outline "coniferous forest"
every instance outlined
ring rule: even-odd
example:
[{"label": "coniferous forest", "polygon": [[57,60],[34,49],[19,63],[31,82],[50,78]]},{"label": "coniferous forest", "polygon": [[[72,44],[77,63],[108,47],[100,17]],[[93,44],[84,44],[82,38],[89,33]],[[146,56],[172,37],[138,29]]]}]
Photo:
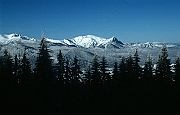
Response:
[{"label": "coniferous forest", "polygon": [[180,57],[177,57],[176,61],[172,63],[170,59],[168,59],[168,50],[166,45],[163,46],[157,62],[156,63],[156,68],[153,68],[153,64],[151,56],[149,55],[143,67],[139,65],[140,59],[138,55],[138,49],[135,50],[134,54],[127,57],[121,57],[118,62],[111,62],[115,64],[111,73],[108,68],[108,63],[104,55],[100,60],[96,55],[94,58],[91,65],[87,65],[86,69],[82,71],[81,65],[79,63],[78,57],[75,56],[73,60],[67,60],[60,50],[57,56],[58,63],[54,62],[49,53],[49,49],[45,38],[42,38],[39,46],[39,50],[34,68],[32,69],[29,59],[26,56],[26,51],[21,59],[17,55],[13,56],[5,49],[0,59],[0,114],[66,114],[120,114],[180,114]]}]

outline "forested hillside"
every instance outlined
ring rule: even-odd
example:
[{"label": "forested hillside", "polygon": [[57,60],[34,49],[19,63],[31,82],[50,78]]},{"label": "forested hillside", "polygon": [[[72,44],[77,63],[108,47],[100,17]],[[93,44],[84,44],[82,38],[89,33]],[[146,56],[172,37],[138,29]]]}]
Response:
[{"label": "forested hillside", "polygon": [[[180,57],[177,57],[176,61],[172,63],[168,56],[168,50],[165,43],[163,46],[155,68],[153,66],[151,55],[148,56],[144,66],[139,65],[140,60],[138,53],[138,48],[134,50],[134,54],[119,59],[119,62],[107,62],[104,55],[100,60],[96,54],[90,65],[88,65],[85,71],[81,69],[81,65],[76,55],[73,60],[70,60],[63,55],[60,48],[57,57],[56,55],[58,61],[55,63],[52,58],[45,38],[43,36],[38,48],[37,58],[33,70],[25,51],[22,58],[17,55],[12,55],[5,49],[0,59],[0,114],[180,114]],[[108,64],[114,63],[114,67],[111,72],[108,68]]]}]

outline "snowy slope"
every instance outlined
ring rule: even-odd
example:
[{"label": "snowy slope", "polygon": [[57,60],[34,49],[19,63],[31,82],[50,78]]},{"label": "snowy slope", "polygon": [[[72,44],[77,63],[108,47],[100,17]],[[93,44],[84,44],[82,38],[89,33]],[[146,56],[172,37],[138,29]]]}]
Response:
[{"label": "snowy slope", "polygon": [[47,41],[53,43],[57,44],[60,43],[58,44],[68,45],[80,47],[89,48],[93,48],[98,47],[105,48],[109,45],[107,44],[112,44],[117,46],[115,47],[119,47],[124,44],[116,39],[118,38],[113,37],[109,39],[104,38],[95,36],[93,35],[87,35],[85,36],[79,36],[72,39],[57,40],[49,39],[47,37]]},{"label": "snowy slope", "polygon": [[117,43],[121,43],[117,45],[122,45],[123,43],[119,41],[114,37],[113,37],[109,39],[104,38],[95,36],[93,35],[88,35],[86,36],[80,36],[72,39],[73,42],[78,45],[86,48],[94,48],[95,47],[102,46],[106,47],[108,45],[106,44]]},{"label": "snowy slope", "polygon": [[0,35],[0,43],[2,44],[15,43],[19,43],[26,40],[26,41],[33,42],[31,41],[35,42],[38,41],[36,39],[27,37],[28,36],[22,36],[18,34],[10,34],[8,35]]},{"label": "snowy slope", "polygon": [[[95,36],[93,35],[87,35],[85,36],[79,36],[71,39],[57,40],[46,38],[48,42],[48,46],[50,50],[50,53],[55,62],[57,61],[57,55],[60,49],[64,55],[67,59],[73,60],[74,56],[76,55],[80,61],[82,65],[82,67],[86,67],[88,63],[92,62],[94,55],[96,54],[100,57],[105,56],[110,65],[108,66],[113,67],[113,62],[115,61],[119,62],[120,58],[123,56],[127,57],[130,54],[134,54],[136,48],[138,47],[138,53],[142,62],[139,62],[143,64],[146,59],[148,54],[152,54],[151,55],[155,63],[160,53],[161,53],[161,49],[164,43],[155,42],[139,43],[123,43],[120,41],[115,37],[109,38],[110,39]],[[23,53],[23,52],[27,52],[27,56],[28,56],[30,60],[32,65],[35,63],[36,57],[38,52],[39,40],[25,36],[24,36],[17,34],[1,35],[0,33],[0,57],[3,53],[3,49],[7,49],[9,53],[13,56],[17,54],[22,57]],[[169,53],[169,58],[173,60],[171,61],[173,62],[177,56],[177,55],[180,50],[180,44],[176,43],[175,44],[171,43],[167,43],[167,45]]]},{"label": "snowy slope", "polygon": [[[145,43],[138,43],[131,45],[133,46],[143,48],[153,48],[157,47],[161,48],[164,44],[165,43],[155,42],[147,42]],[[177,46],[174,44],[166,44],[168,48],[175,47]]]},{"label": "snowy slope", "polygon": [[89,35],[85,36],[81,36],[73,38],[72,41],[76,44],[83,47],[87,48],[91,48],[99,45],[103,43],[106,43],[107,41],[107,39],[99,37],[97,37],[92,35]]}]

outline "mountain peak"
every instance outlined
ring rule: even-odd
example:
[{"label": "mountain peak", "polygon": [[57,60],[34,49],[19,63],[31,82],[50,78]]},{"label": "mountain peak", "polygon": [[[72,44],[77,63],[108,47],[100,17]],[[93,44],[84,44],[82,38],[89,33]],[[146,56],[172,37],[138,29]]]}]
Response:
[{"label": "mountain peak", "polygon": [[113,37],[108,39],[106,38],[96,36],[92,35],[86,35],[84,36],[79,36],[72,39],[70,39],[73,43],[79,46],[86,47],[84,48],[89,48],[100,47],[98,46],[105,48],[106,48],[107,44],[112,44],[113,42],[113,44],[118,46],[123,44],[120,40],[119,42],[117,38],[113,36]]},{"label": "mountain peak", "polygon": [[30,38],[26,36],[20,36],[22,35],[15,33],[11,33],[13,34],[7,34],[9,35],[3,34],[5,35],[0,35],[0,42],[3,43],[7,44],[10,43],[18,43],[22,41],[20,40],[25,40],[34,41],[38,41],[34,38]]},{"label": "mountain peak", "polygon": [[116,37],[114,35],[113,37],[108,40],[112,41],[118,41]]},{"label": "mountain peak", "polygon": [[109,39],[109,41],[115,43],[123,45],[124,44],[120,41],[114,36],[113,37]]}]

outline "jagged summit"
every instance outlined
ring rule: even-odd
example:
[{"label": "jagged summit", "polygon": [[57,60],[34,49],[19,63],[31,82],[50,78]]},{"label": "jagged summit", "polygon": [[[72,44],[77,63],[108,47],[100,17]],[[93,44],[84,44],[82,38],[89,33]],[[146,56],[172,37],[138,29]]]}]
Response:
[{"label": "jagged summit", "polygon": [[93,35],[88,35],[86,36],[79,36],[72,39],[71,40],[73,43],[79,46],[81,46],[87,48],[93,48],[97,47],[102,46],[105,48],[107,45],[108,44],[115,42],[119,43],[123,43],[119,41],[118,42],[117,38],[113,37],[109,39],[104,38],[95,36]]},{"label": "jagged summit", "polygon": [[13,33],[14,34],[5,35],[7,34],[3,35],[0,35],[0,43],[2,44],[15,43],[19,43],[25,40],[28,40],[30,42],[34,41],[34,42],[38,41],[34,38],[30,38],[26,36],[23,36],[19,34]]},{"label": "jagged summit", "polygon": [[51,42],[52,43],[64,45],[76,46],[77,47],[92,48],[100,47],[101,48],[108,48],[109,45],[112,44],[110,45],[115,45],[116,47],[117,48],[122,46],[124,44],[115,37],[110,38],[108,39],[100,37],[99,37],[92,35],[87,35],[85,36],[80,36],[70,39],[58,40],[48,39],[47,37],[47,41]]},{"label": "jagged summit", "polygon": [[[105,38],[92,35],[85,35],[83,36],[78,36],[74,38],[71,39],[57,40],[46,38],[47,41],[51,44],[55,46],[62,46],[75,47],[92,48],[98,48],[109,49],[113,48],[118,49],[124,47],[124,46],[127,47],[127,43],[124,44],[124,43],[120,41],[114,36],[110,38]],[[19,34],[15,33],[11,34],[3,34],[5,35],[0,34],[0,44],[5,45],[3,44],[16,43],[38,43],[39,41],[37,39],[28,37],[27,36],[23,36]],[[143,48],[147,48],[162,47],[163,44],[158,42],[145,42],[147,43],[142,43],[134,44],[132,43],[128,45],[130,45]],[[167,47],[174,47],[177,45],[171,44],[167,44]]]},{"label": "jagged summit", "polygon": [[[126,58],[129,54],[133,54],[136,48],[138,47],[138,51],[139,55],[142,60],[146,60],[147,58],[147,54],[150,53],[154,59],[156,59],[164,43],[157,42],[135,43],[123,43],[113,36],[113,37],[106,39],[108,38],[99,37],[92,35],[87,35],[83,36],[78,36],[74,38],[70,39],[57,40],[53,39],[45,38],[48,42],[48,46],[53,59],[56,59],[58,53],[60,49],[67,59],[72,60],[74,56],[77,56],[84,67],[86,67],[88,63],[92,61],[94,54],[97,54],[99,57],[106,56],[108,62],[119,61],[120,57],[125,56]],[[35,66],[35,58],[37,55],[40,41],[36,39],[25,36],[18,34],[14,33],[16,34],[10,34],[6,35],[4,34],[0,34],[0,56],[2,55],[4,50],[7,49],[9,53],[13,56],[17,54],[22,57],[24,51],[26,51],[29,58],[33,67]],[[170,53],[169,52],[169,57],[173,59],[175,59],[179,50],[180,50],[180,44],[178,43],[167,43],[167,46]],[[108,65],[113,68],[113,63],[112,65]],[[58,60],[53,60],[56,61]]]}]

